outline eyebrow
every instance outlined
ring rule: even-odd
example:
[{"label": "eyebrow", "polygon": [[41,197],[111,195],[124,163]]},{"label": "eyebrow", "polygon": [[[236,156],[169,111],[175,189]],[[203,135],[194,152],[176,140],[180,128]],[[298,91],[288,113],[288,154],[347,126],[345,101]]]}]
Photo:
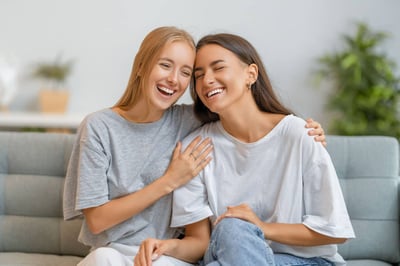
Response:
[{"label": "eyebrow", "polygon": [[[168,58],[159,58],[158,61],[163,61],[161,60],[167,61],[173,64],[174,64],[176,63],[172,60]],[[183,67],[188,68],[192,71],[193,69],[194,68],[188,65],[184,65]]]},{"label": "eyebrow", "polygon": [[[224,60],[220,59],[218,60],[216,60],[212,62],[211,63],[210,65],[211,67],[214,66],[219,63],[224,62],[225,62]],[[200,71],[204,68],[200,67],[196,67],[194,70],[194,72]]]}]

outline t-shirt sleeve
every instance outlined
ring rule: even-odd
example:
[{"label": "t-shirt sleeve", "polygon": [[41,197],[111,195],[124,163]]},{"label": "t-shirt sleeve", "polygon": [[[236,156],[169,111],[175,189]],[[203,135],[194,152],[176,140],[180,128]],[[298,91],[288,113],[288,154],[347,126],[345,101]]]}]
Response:
[{"label": "t-shirt sleeve", "polygon": [[324,147],[319,143],[315,143],[314,140],[305,134],[302,139],[303,147],[303,166],[304,200],[305,214],[303,218],[303,224],[309,228],[321,234],[332,237],[345,238],[354,238],[354,233],[344,200],[340,185],[334,166],[328,153]]},{"label": "t-shirt sleeve", "polygon": [[[207,192],[206,186],[202,175],[201,173],[185,185],[177,189],[173,193],[173,207],[171,223],[171,227],[177,227],[182,226],[196,222],[213,215],[210,207],[208,203]],[[186,147],[190,142],[198,134],[194,132],[184,139],[183,143],[183,147]]]},{"label": "t-shirt sleeve", "polygon": [[174,191],[173,196],[173,210],[171,222],[171,227],[176,227],[183,226],[194,223],[208,217],[213,215],[208,203],[206,195],[205,186],[201,180],[199,176],[194,179],[184,186]]},{"label": "t-shirt sleeve", "polygon": [[71,155],[68,167],[65,182],[63,206],[64,204],[64,219],[68,220],[81,215],[81,210],[86,208],[98,206],[109,201],[109,196],[107,180],[107,168],[109,164],[109,159],[104,148],[104,144],[99,136],[88,122],[84,121],[80,127]]}]

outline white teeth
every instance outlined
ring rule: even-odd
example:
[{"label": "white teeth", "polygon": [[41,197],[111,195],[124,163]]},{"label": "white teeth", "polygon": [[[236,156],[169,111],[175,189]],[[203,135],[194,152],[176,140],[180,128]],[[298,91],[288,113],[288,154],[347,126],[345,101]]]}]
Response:
[{"label": "white teeth", "polygon": [[207,94],[207,97],[210,97],[214,95],[222,92],[224,90],[219,88],[217,89],[215,89],[211,91]]},{"label": "white teeth", "polygon": [[174,92],[174,91],[168,88],[162,87],[160,87],[158,88],[168,94],[172,95]]}]

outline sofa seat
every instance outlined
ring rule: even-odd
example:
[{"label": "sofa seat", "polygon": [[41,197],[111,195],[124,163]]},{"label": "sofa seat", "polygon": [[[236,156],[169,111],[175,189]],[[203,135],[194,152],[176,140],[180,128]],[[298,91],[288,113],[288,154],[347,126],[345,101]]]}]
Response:
[{"label": "sofa seat", "polygon": [[382,261],[374,260],[350,260],[352,261],[347,261],[347,266],[391,266],[394,264],[387,263]]},{"label": "sofa seat", "polygon": [[[0,266],[75,266],[89,251],[89,247],[83,245],[77,241],[82,222],[81,218],[66,222],[62,216],[62,198],[65,174],[72,147],[76,136],[71,134],[5,132],[0,132]],[[337,172],[352,223],[357,237],[339,246],[339,252],[347,262],[347,266],[381,266],[400,265],[399,188],[399,144],[396,138],[378,136],[327,136],[328,145],[327,149],[331,156]]]},{"label": "sofa seat", "polygon": [[0,265],[26,266],[28,265],[33,266],[73,266],[77,265],[82,258],[77,256],[60,255],[44,254],[31,253],[13,252],[0,252]]}]

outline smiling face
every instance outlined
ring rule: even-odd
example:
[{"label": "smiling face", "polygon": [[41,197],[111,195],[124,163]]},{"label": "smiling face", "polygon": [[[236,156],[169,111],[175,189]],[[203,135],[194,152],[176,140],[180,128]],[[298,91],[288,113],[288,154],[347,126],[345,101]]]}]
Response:
[{"label": "smiling face", "polygon": [[195,53],[194,48],[184,41],[174,41],[166,44],[161,51],[147,79],[147,83],[143,91],[145,98],[154,110],[164,110],[168,108],[179,99],[185,91],[190,81],[193,69],[192,70],[195,57]]},{"label": "smiling face", "polygon": [[252,97],[247,85],[250,83],[251,67],[244,63],[232,52],[216,44],[209,44],[202,47],[197,51],[194,74],[196,81],[195,90],[200,99],[210,111],[220,114],[225,110],[229,110],[235,103],[244,104]]}]

